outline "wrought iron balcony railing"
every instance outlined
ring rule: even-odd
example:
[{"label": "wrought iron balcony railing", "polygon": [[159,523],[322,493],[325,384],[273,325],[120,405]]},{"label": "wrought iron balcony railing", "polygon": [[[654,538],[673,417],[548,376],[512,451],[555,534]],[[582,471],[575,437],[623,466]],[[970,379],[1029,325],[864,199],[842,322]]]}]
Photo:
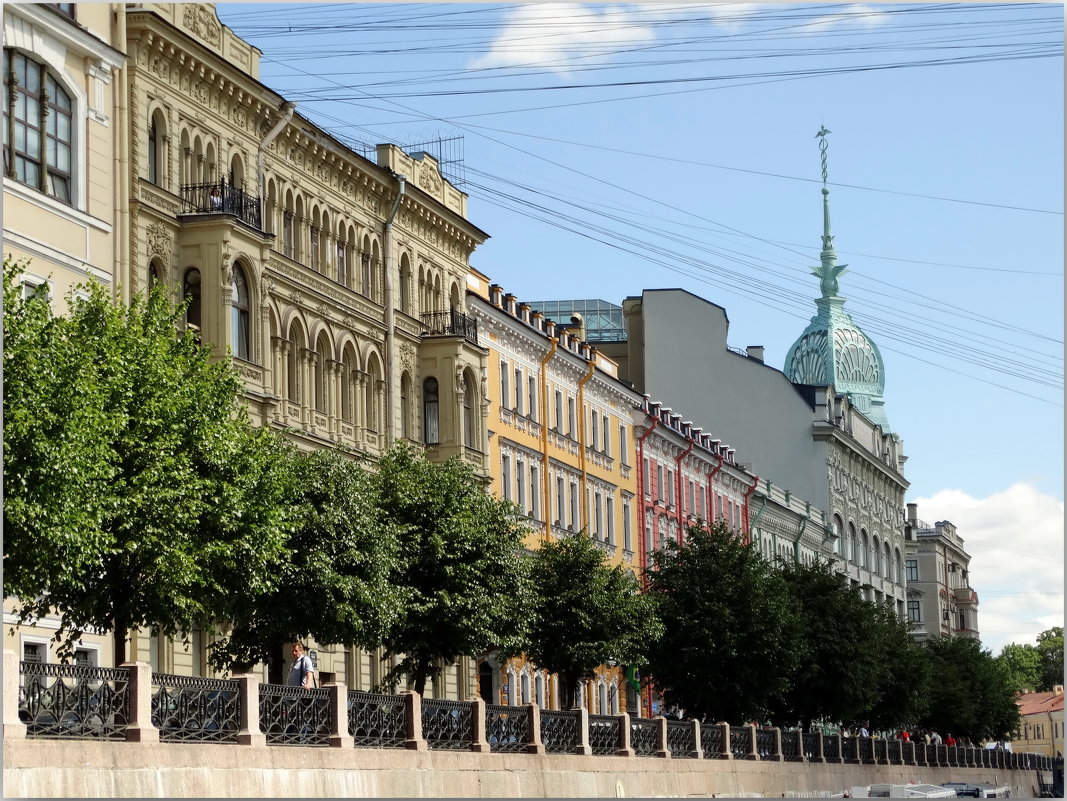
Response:
[{"label": "wrought iron balcony railing", "polygon": [[423,336],[460,336],[475,345],[478,345],[478,327],[475,319],[455,309],[447,311],[429,313],[421,315],[422,331]]},{"label": "wrought iron balcony railing", "polygon": [[236,217],[242,222],[258,230],[262,230],[261,207],[260,198],[247,193],[241,188],[224,181],[212,183],[185,185],[180,188],[184,213],[216,213],[232,215]]}]

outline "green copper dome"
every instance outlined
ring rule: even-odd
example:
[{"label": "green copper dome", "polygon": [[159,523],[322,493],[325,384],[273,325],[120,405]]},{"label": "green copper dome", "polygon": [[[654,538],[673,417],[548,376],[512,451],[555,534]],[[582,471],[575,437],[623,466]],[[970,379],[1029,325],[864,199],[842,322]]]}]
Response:
[{"label": "green copper dome", "polygon": [[826,129],[822,128],[819,133],[822,158],[824,228],[822,240],[821,264],[811,272],[820,278],[821,297],[816,300],[817,313],[789,351],[785,360],[784,373],[794,384],[833,385],[836,391],[847,393],[852,404],[873,422],[881,426],[886,433],[890,430],[884,407],[884,364],[878,348],[844,310],[845,299],[839,296],[838,276],[845,272],[846,265],[837,265],[830,228],[828,189],[826,185]]}]

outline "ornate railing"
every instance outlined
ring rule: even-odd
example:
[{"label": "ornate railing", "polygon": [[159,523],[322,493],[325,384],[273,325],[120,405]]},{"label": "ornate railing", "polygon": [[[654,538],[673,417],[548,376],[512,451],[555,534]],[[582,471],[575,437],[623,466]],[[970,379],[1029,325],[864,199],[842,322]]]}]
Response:
[{"label": "ornate railing", "polygon": [[903,760],[903,742],[894,740],[887,743],[887,757],[889,762],[894,763],[901,763]]},{"label": "ornate railing", "polygon": [[[805,760],[815,760],[818,756],[818,738],[819,736],[817,732],[807,732],[802,734],[802,755]],[[828,738],[824,738],[824,749],[825,743]]]},{"label": "ornate railing", "polygon": [[802,739],[803,735],[798,731],[782,732],[782,755],[784,760],[795,762],[804,760],[803,745]]},{"label": "ornate railing", "polygon": [[433,750],[470,750],[473,743],[473,712],[471,703],[438,699],[423,699],[422,704],[422,721],[423,735],[429,748]]},{"label": "ornate railing", "polygon": [[694,728],[692,722],[667,720],[667,746],[672,758],[695,758]]},{"label": "ornate railing", "polygon": [[404,748],[406,740],[406,710],[403,698],[396,696],[370,693],[358,691],[347,691],[348,733],[352,736],[356,747],[385,748]]},{"label": "ornate railing", "polygon": [[95,738],[124,740],[130,716],[129,673],[128,668],[103,668],[79,665],[21,662],[18,708],[19,719],[27,725],[27,736],[45,738]]},{"label": "ornate railing", "polygon": [[473,344],[478,346],[478,327],[476,319],[455,309],[445,311],[428,313],[421,315],[422,331],[423,336],[460,336]]},{"label": "ornate railing", "polygon": [[240,704],[239,685],[236,681],[152,673],[152,723],[160,730],[160,740],[166,742],[236,742],[240,724]]},{"label": "ornate railing", "polygon": [[619,743],[619,717],[600,715],[589,715],[589,743],[592,755],[614,755],[618,753]]},{"label": "ornate railing", "polygon": [[328,690],[319,688],[311,689],[280,685],[264,684],[259,686],[259,700],[260,722],[268,745],[287,745],[328,746],[331,732],[331,720]]},{"label": "ornate railing", "polygon": [[842,738],[841,742],[842,758],[845,763],[858,764],[860,760],[859,742],[860,738],[856,737]]},{"label": "ornate railing", "polygon": [[555,711],[543,710],[540,715],[541,721],[541,739],[547,753],[563,754],[568,753],[574,753],[579,741],[579,723],[580,713],[576,711]]},{"label": "ornate railing", "polygon": [[752,728],[748,726],[730,727],[730,750],[735,759],[746,759],[750,757],[752,753]]},{"label": "ornate railing", "polygon": [[224,181],[211,183],[184,185],[180,190],[184,213],[218,213],[236,216],[240,221],[258,230],[262,230],[261,219],[261,202],[259,197],[248,194],[241,188]]},{"label": "ornate railing", "polygon": [[530,708],[525,706],[521,707],[501,705],[492,705],[486,704],[486,736],[492,752],[519,753],[526,752],[530,737]]},{"label": "ornate railing", "polygon": [[630,718],[630,735],[631,745],[636,756],[652,757],[656,755],[659,750],[659,720],[637,718]]},{"label": "ornate railing", "polygon": [[843,740],[836,736],[832,736],[823,738],[823,755],[827,762],[837,762],[841,760],[843,756]]},{"label": "ornate railing", "polygon": [[701,742],[704,758],[709,759],[718,759],[726,753],[725,747],[723,742],[722,727],[717,724],[701,724]]},{"label": "ornate railing", "polygon": [[756,752],[761,760],[766,760],[777,759],[777,750],[776,735],[773,730],[757,729],[755,733],[756,735]]}]

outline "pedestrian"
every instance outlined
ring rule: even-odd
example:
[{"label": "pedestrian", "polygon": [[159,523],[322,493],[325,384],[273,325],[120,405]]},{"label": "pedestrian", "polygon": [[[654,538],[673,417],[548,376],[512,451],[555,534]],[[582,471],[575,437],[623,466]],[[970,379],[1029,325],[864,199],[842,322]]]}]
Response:
[{"label": "pedestrian", "polygon": [[944,740],[944,744],[947,746],[955,746],[957,743],[956,739],[948,732]]},{"label": "pedestrian", "polygon": [[929,731],[924,731],[923,736],[924,744],[928,746],[932,743],[931,735]]},{"label": "pedestrian", "polygon": [[309,657],[305,655],[303,645],[299,642],[294,642],[292,646],[293,663],[290,667],[287,683],[288,686],[296,686],[306,688],[317,686],[314,665]]},{"label": "pedestrian", "polygon": [[910,736],[909,732],[905,729],[900,732],[900,738],[902,742],[906,743],[910,742]]}]

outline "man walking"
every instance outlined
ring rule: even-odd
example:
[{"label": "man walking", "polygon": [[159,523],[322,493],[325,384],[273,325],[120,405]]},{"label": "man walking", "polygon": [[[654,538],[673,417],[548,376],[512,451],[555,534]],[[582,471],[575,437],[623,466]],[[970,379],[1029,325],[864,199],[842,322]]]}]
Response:
[{"label": "man walking", "polygon": [[296,686],[306,688],[317,686],[314,666],[310,658],[304,654],[304,647],[299,641],[292,644],[293,663],[290,667],[287,682],[287,686]]}]

